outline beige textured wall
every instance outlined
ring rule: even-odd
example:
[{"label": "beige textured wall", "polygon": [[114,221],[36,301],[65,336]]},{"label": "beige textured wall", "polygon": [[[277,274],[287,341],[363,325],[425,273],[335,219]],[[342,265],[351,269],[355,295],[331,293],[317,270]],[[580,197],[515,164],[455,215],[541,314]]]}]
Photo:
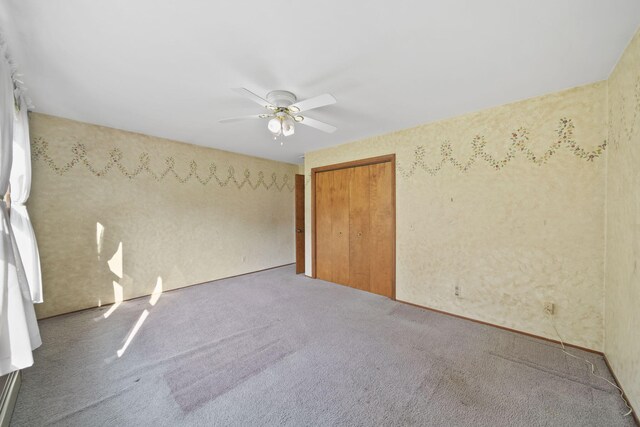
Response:
[{"label": "beige textured wall", "polygon": [[[305,154],[305,173],[309,178],[312,167],[392,153],[397,154],[397,299],[450,312],[555,339],[552,323],[544,314],[544,301],[555,302],[557,327],[567,342],[597,350],[603,350],[604,201],[605,195],[606,81],[422,126]],[[308,220],[306,271],[311,274],[311,224]],[[307,185],[307,217],[310,217],[310,189]],[[461,285],[461,299],[454,296],[455,285]]]},{"label": "beige textured wall", "polygon": [[39,318],[114,302],[121,288],[124,299],[150,294],[158,286],[166,290],[294,262],[293,187],[297,166],[240,155],[33,113],[30,117],[33,158],[33,182],[29,208],[39,244],[43,273],[45,303],[36,306]]},{"label": "beige textured wall", "polygon": [[607,203],[605,307],[605,354],[635,409],[640,411],[640,32],[638,32],[629,46],[609,79],[609,130],[610,150],[607,157]]}]

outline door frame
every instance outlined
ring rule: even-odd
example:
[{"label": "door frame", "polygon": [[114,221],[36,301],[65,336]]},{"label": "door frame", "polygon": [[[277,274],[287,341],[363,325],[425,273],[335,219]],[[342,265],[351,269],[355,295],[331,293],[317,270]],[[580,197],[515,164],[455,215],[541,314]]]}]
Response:
[{"label": "door frame", "polygon": [[317,167],[311,169],[311,246],[312,272],[312,278],[317,278],[316,245],[316,174],[322,172],[376,164],[390,162],[392,174],[392,272],[392,300],[396,299],[396,154],[389,154],[380,156],[323,166]]},{"label": "door frame", "polygon": [[[296,249],[296,274],[300,274],[305,272],[305,247],[306,243],[305,241],[306,225],[304,224],[301,228],[301,232],[298,232],[299,227],[298,220],[298,204],[299,190],[301,187],[302,203],[302,210],[301,214],[302,218],[302,222],[305,223],[304,213],[305,207],[305,176],[302,174],[296,174],[295,177],[294,195],[295,211],[295,216],[294,220],[295,224],[295,240],[294,244]],[[302,234],[302,254],[299,254],[298,247],[298,239],[300,239],[300,234]]]}]

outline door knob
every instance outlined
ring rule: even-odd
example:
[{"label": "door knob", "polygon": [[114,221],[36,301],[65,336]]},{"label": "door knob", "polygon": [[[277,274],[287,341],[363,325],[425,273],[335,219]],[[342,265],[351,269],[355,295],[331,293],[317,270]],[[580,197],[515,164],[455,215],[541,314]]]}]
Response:
[{"label": "door knob", "polygon": [[304,231],[301,229],[296,229],[297,234],[298,233],[302,233]]},{"label": "door knob", "polygon": [[357,235],[359,237],[363,236],[362,235],[362,232],[358,232]]}]

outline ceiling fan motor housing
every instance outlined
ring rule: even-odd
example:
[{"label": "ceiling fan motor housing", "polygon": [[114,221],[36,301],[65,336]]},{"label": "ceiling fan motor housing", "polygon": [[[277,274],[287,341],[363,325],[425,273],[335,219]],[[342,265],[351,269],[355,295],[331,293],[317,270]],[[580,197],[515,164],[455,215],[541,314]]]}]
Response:
[{"label": "ceiling fan motor housing", "polygon": [[275,90],[267,93],[267,100],[272,104],[277,107],[287,107],[290,105],[294,104],[297,100],[296,96],[292,93],[288,91],[280,90]]}]

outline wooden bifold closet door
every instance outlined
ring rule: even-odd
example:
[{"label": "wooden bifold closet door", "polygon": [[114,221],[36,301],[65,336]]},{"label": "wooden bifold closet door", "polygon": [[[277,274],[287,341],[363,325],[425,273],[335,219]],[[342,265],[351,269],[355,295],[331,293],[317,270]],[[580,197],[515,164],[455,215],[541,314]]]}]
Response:
[{"label": "wooden bifold closet door", "polygon": [[379,163],[315,172],[315,273],[317,278],[349,286],[389,297],[394,299],[394,265],[395,231],[394,184],[393,163],[389,161]]}]

